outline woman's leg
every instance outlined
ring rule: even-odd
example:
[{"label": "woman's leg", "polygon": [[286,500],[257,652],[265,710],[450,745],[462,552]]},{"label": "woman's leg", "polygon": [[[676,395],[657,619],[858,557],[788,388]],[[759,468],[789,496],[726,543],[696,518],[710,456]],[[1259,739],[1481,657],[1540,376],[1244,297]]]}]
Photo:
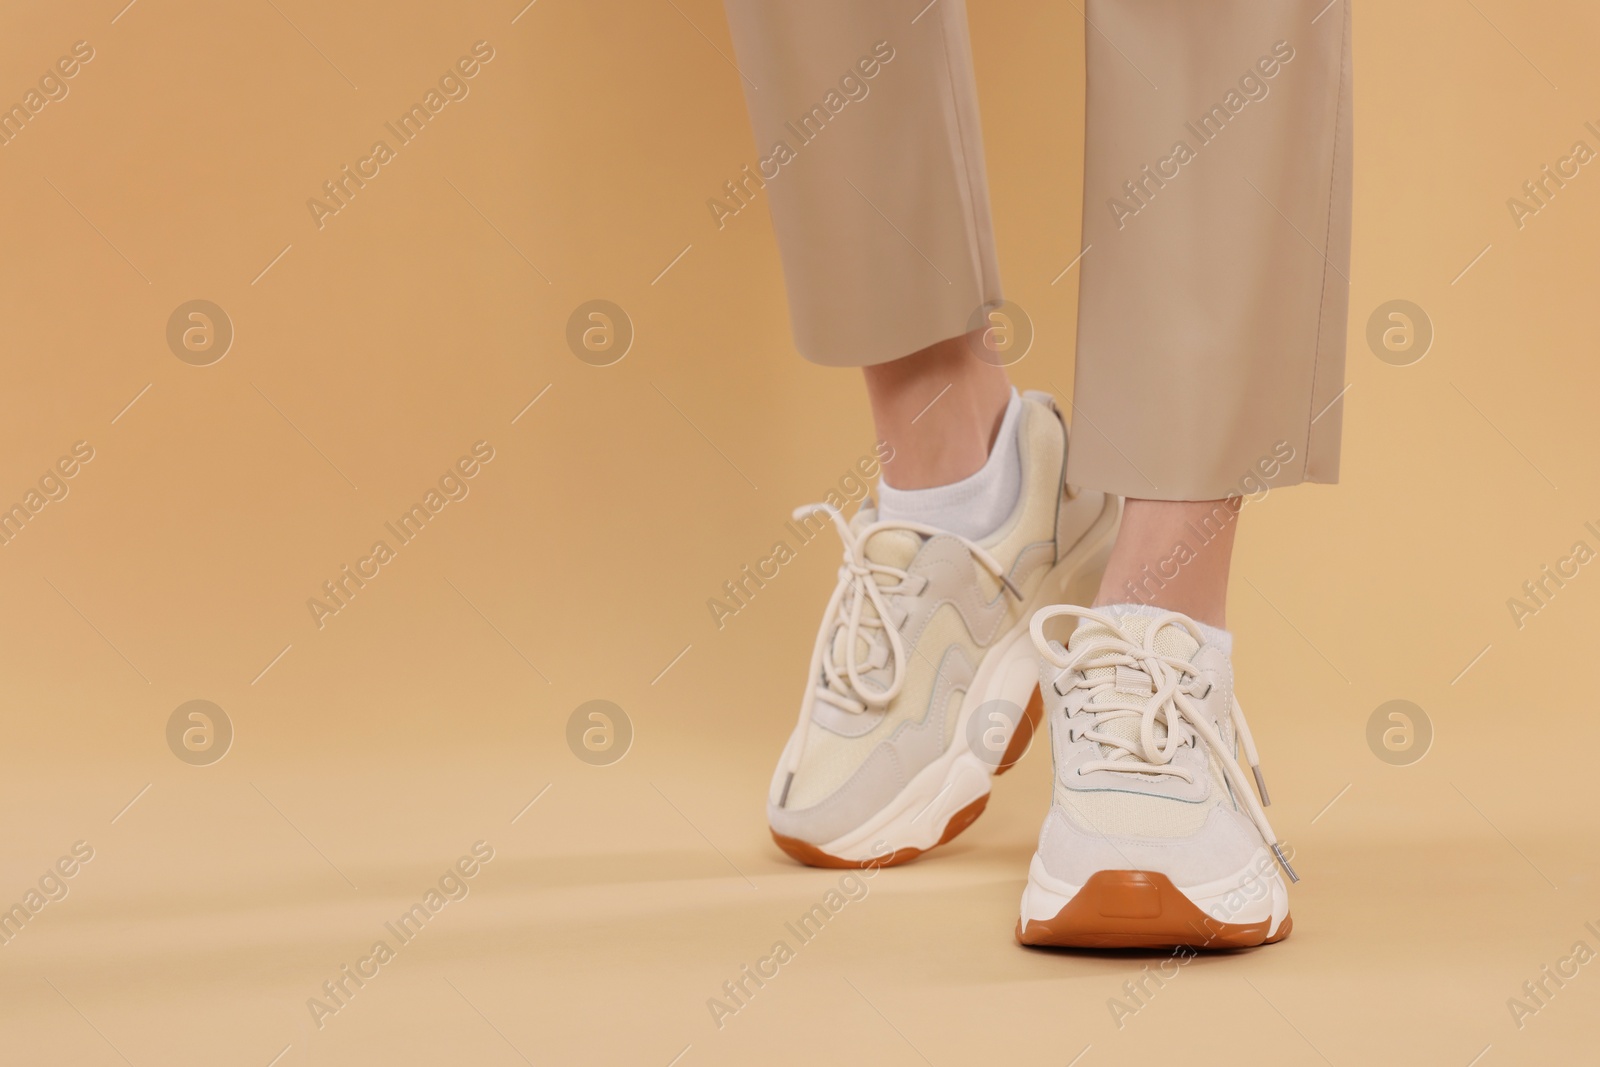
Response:
[{"label": "woman's leg", "polygon": [[[831,508],[817,526],[834,526],[845,554],[815,642],[798,721],[781,756],[768,796],[767,818],[779,847],[806,864],[879,866],[908,859],[961,833],[986,805],[991,774],[1018,758],[1031,734],[1038,678],[1028,637],[1029,609],[1094,578],[1090,530],[1108,538],[1117,505],[1099,492],[1064,495],[1066,430],[1049,397],[1013,391],[999,360],[980,358],[982,311],[1000,302],[964,5],[958,0],[922,5],[864,0],[726,0],[760,158],[747,195],[768,198],[783,263],[796,346],[814,363],[862,367],[878,435],[893,452],[878,491],[878,504],[847,519]],[[712,211],[724,225],[748,224],[723,207]]]},{"label": "woman's leg", "polygon": [[1351,170],[1349,5],[1346,0],[1271,0],[1245,5],[1179,0],[1088,0],[1084,229],[1073,443],[1068,469],[1073,483],[1111,490],[1129,498],[1124,525],[1096,603],[1166,606],[1221,627],[1229,567],[1238,498],[1278,486],[1337,479],[1349,252]]},{"label": "woman's leg", "polygon": [[1262,0],[1247,4],[1186,0],[1088,0],[1085,202],[1072,480],[1125,495],[1125,519],[1092,614],[1060,608],[1034,622],[1065,644],[1041,643],[1040,656],[1056,673],[1046,693],[1057,770],[1053,800],[1022,901],[1018,939],[1036,945],[1241,947],[1276,942],[1292,930],[1286,882],[1296,877],[1264,811],[1269,796],[1234,688],[1231,635],[1221,628],[1237,508],[1243,496],[1276,485],[1336,479],[1349,235],[1349,29],[1347,0]]}]

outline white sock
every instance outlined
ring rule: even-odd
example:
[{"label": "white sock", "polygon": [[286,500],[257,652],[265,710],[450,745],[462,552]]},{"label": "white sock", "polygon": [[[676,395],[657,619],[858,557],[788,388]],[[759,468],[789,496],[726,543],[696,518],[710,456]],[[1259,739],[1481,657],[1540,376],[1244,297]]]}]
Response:
[{"label": "white sock", "polygon": [[[1158,606],[1138,603],[1127,603],[1103,606],[1095,609],[1115,617],[1131,614],[1152,618],[1165,614],[1170,610]],[[1229,631],[1193,620],[1205,639],[1203,643],[1217,648],[1231,657],[1233,637]]]},{"label": "white sock", "polygon": [[923,523],[976,541],[997,530],[1009,518],[1019,499],[1021,490],[1021,471],[1017,439],[1022,403],[1018,392],[1013,388],[994,445],[984,466],[971,476],[947,485],[913,490],[896,489],[882,479],[879,488],[879,518]]}]

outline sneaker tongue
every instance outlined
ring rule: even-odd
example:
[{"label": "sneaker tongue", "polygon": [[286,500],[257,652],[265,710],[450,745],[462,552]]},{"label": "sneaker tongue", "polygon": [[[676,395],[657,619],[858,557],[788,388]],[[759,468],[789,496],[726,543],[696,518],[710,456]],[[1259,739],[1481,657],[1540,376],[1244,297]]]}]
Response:
[{"label": "sneaker tongue", "polygon": [[[870,561],[903,570],[907,568],[923,545],[923,538],[908,530],[890,528],[873,535],[864,547],[864,553]],[[858,536],[868,526],[877,521],[878,516],[875,508],[864,505],[851,520],[850,526],[853,533]],[[889,576],[878,575],[879,585],[894,584],[897,580]]]},{"label": "sneaker tongue", "polygon": [[[1191,660],[1200,647],[1191,634],[1180,625],[1168,624],[1156,636],[1154,648],[1158,654]],[[1138,645],[1142,645],[1151,625],[1156,621],[1144,615],[1131,613],[1119,615],[1108,611],[1118,623],[1124,639]],[[1090,629],[1102,637],[1109,635],[1116,636],[1114,632],[1090,619],[1082,619],[1078,629],[1069,640],[1075,645]]]},{"label": "sneaker tongue", "polygon": [[[1091,708],[1098,704],[1131,704],[1146,706],[1154,696],[1154,681],[1146,672],[1136,667],[1094,667],[1084,672],[1087,680],[1094,685],[1110,680],[1116,685],[1097,694],[1087,704]],[[1153,619],[1132,613],[1116,616],[1120,629],[1115,630],[1092,619],[1084,618],[1069,639],[1068,651],[1075,651],[1090,641],[1116,639],[1142,646]],[[1167,625],[1155,636],[1154,649],[1159,654],[1191,661],[1200,646],[1182,626]],[[1132,716],[1122,716],[1095,727],[1097,732],[1121,738],[1137,745],[1140,735],[1140,720]],[[1166,724],[1158,720],[1153,727],[1157,739],[1164,740],[1167,734]],[[1107,754],[1107,746],[1101,746],[1102,754]]]},{"label": "sneaker tongue", "polygon": [[[864,554],[872,562],[902,570],[907,569],[924,544],[923,539],[911,531],[899,529],[886,529],[872,536],[864,548]],[[890,575],[877,574],[879,585],[898,584],[899,579]]]},{"label": "sneaker tongue", "polygon": [[[911,531],[891,528],[874,534],[864,547],[864,554],[869,561],[903,571],[909,566],[924,544],[923,538]],[[875,635],[887,649],[887,639],[878,631],[864,626],[857,637],[857,660],[864,665],[870,661],[872,650],[868,638]],[[842,668],[847,660],[847,627],[841,624],[834,632],[831,650],[834,662]],[[877,521],[877,510],[869,504],[864,504],[850,522],[851,531],[858,536],[868,526]],[[888,666],[861,671],[862,679],[884,690],[888,687],[891,673]],[[876,573],[872,576],[880,587],[896,585],[901,580],[892,575]],[[877,613],[874,605],[869,599],[863,606],[862,620],[876,619]]]}]

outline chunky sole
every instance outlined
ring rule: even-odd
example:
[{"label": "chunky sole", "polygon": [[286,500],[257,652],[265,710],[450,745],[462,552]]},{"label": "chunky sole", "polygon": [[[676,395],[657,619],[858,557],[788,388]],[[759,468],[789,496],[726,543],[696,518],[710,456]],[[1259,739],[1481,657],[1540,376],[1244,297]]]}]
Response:
[{"label": "chunky sole", "polygon": [[1237,949],[1275,943],[1287,937],[1292,929],[1285,888],[1276,871],[1260,866],[1260,859],[1236,875],[1184,892],[1162,872],[1114,870],[1096,872],[1080,887],[1065,887],[1044,873],[1041,859],[1034,855],[1015,935],[1021,945],[1102,949],[1111,948],[1163,949],[1184,946],[1199,950]]},{"label": "chunky sole", "polygon": [[[771,831],[776,844],[788,855],[809,866],[840,868],[870,868],[899,865],[950,841],[974,822],[986,806],[993,776],[1010,769],[1024,755],[1043,716],[1043,704],[1038,688],[1039,669],[1029,630],[1032,614],[1044,605],[1063,602],[1086,603],[1092,599],[1110,551],[1121,515],[1121,499],[1108,494],[1099,516],[1067,554],[1057,562],[1019,614],[1019,622],[996,642],[978,667],[945,753],[920,771],[891,802],[860,827],[819,846]],[[965,742],[970,719],[982,705],[1000,699],[1024,708],[999,761],[992,765],[979,757]]]},{"label": "chunky sole", "polygon": [[[986,790],[982,795],[949,817],[938,840],[927,848],[904,846],[889,853],[880,859],[852,860],[833,855],[807,842],[771,831],[774,840],[785,853],[809,866],[836,868],[862,868],[900,865],[914,859],[930,849],[949,842],[974,822],[984,810],[990,796]],[[1027,751],[1043,714],[1042,698],[1037,686],[993,773],[997,776],[1011,769]]]}]

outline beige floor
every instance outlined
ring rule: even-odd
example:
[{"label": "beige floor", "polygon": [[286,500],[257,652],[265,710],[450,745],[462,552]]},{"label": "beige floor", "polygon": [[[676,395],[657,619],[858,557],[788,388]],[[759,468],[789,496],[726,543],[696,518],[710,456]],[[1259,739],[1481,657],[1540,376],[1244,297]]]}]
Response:
[{"label": "beige floor", "polygon": [[[715,229],[704,203],[753,156],[719,8],[712,0],[334,6],[97,1],[0,16],[0,100],[12,100],[82,39],[96,54],[0,155],[1,503],[17,500],[78,440],[95,455],[0,554],[0,655],[4,716],[0,905],[19,900],[79,841],[94,854],[0,951],[0,1063],[77,1065],[925,1063],[1508,1064],[1594,1061],[1600,965],[1583,966],[1518,1026],[1507,1002],[1600,934],[1593,663],[1600,582],[1584,568],[1518,628],[1506,602],[1600,526],[1592,303],[1600,178],[1583,171],[1518,230],[1505,202],[1599,123],[1594,13],[1579,3],[1358,4],[1356,220],[1344,485],[1277,492],[1245,511],[1231,603],[1242,688],[1273,784],[1275,825],[1297,850],[1294,935],[1276,948],[1191,962],[1157,988],[1162,955],[1029,953],[1011,941],[1015,906],[1049,787],[1042,751],[1001,782],[987,814],[943,854],[878,876],[719,1028],[707,1006],[840,879],[788,863],[767,841],[760,800],[794,703],[836,549],[816,541],[719,631],[704,603],[779,538],[791,507],[821,497],[872,444],[855,384],[793,357],[764,204]],[[1077,232],[1081,21],[1069,5],[972,5],[1004,279],[1039,329],[1018,381],[1070,392],[1072,333]],[[479,39],[496,50],[469,87],[319,231],[305,204]],[[305,603],[481,439],[496,450],[469,488],[320,630]],[[319,1029],[307,1005],[480,840],[494,858]],[[621,363],[585,366],[562,339],[572,309],[598,297],[626,307],[638,335]],[[564,741],[569,714],[592,698],[619,704],[635,730],[626,758],[604,768],[579,762]],[[1366,347],[1368,316],[1395,298],[1426,308],[1437,337],[1420,363],[1391,367]],[[191,367],[167,349],[168,316],[197,297],[224,307],[237,335],[221,362]],[[237,735],[220,763],[181,763],[165,739],[173,709],[197,698],[223,707]],[[1424,760],[1391,766],[1367,746],[1368,717],[1394,698],[1422,707],[1435,735]]]}]

